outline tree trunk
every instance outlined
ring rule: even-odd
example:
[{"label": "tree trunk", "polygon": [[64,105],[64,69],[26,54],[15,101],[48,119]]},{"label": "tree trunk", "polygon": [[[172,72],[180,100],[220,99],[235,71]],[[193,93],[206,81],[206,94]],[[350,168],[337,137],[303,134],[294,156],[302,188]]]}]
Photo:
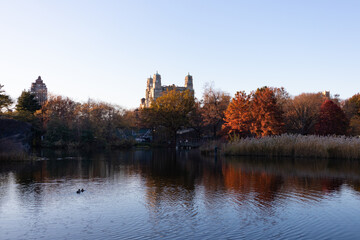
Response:
[{"label": "tree trunk", "polygon": [[173,136],[174,144],[173,142],[172,147],[176,147],[177,145],[177,130],[175,130],[174,133],[174,138]]}]

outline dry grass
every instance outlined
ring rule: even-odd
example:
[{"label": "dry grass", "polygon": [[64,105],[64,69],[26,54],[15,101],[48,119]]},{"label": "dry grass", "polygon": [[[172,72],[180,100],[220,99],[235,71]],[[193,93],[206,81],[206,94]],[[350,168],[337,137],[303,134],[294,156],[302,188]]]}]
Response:
[{"label": "dry grass", "polygon": [[223,151],[225,144],[224,142],[218,141],[209,141],[211,142],[207,142],[199,147],[200,151],[203,155],[214,155],[215,153],[215,148],[217,149],[217,153],[219,153]]},{"label": "dry grass", "polygon": [[[262,138],[251,138],[239,139],[235,141],[224,144],[218,145],[221,149],[222,154],[234,156],[254,156],[277,157],[313,158],[327,158],[350,159],[360,159],[360,138],[355,137],[335,136],[320,136],[308,135],[310,136],[283,134],[285,135],[264,137]],[[206,152],[207,148],[209,152],[213,151],[214,147],[209,145],[209,147],[204,146],[202,152]]]}]

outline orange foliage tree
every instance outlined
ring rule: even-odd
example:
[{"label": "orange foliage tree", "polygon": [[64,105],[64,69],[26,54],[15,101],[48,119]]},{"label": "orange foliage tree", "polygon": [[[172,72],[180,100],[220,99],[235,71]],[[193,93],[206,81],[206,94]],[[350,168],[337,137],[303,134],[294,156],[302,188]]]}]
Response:
[{"label": "orange foliage tree", "polygon": [[251,112],[253,116],[253,119],[250,130],[254,135],[259,136],[277,135],[282,133],[282,128],[284,124],[282,120],[282,113],[277,103],[277,98],[276,100],[274,89],[266,87],[260,88],[262,89],[257,89],[255,93],[252,94],[252,105]]},{"label": "orange foliage tree", "polygon": [[240,136],[246,136],[250,135],[259,137],[264,136],[281,134],[283,130],[282,112],[277,102],[277,97],[275,94],[276,89],[273,88],[263,87],[248,95],[244,92],[237,92],[226,111],[224,120],[225,122],[224,127],[228,129],[229,134],[234,133],[240,134]]},{"label": "orange foliage tree", "polygon": [[243,91],[236,93],[234,98],[233,98],[225,112],[224,125],[225,129],[227,129],[229,134],[235,133],[236,134],[240,134],[241,136],[245,136],[250,134],[250,126],[252,119],[250,108],[250,95],[248,95]]}]

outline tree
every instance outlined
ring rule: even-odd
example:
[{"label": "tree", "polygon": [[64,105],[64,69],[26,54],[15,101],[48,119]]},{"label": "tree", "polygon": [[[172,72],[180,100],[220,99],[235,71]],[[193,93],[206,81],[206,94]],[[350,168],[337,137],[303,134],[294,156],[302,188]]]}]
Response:
[{"label": "tree", "polygon": [[300,134],[304,135],[311,134],[315,132],[315,124],[317,123],[320,111],[321,106],[324,101],[324,98],[321,93],[303,93],[289,100],[284,109],[284,114],[285,124],[287,132]]},{"label": "tree", "polygon": [[45,104],[35,114],[41,121],[43,125],[43,129],[45,133],[45,143],[51,146],[65,147],[69,143],[78,139],[78,131],[77,127],[78,121],[77,121],[79,114],[79,109],[80,103],[75,102],[69,98],[60,96],[50,96]]},{"label": "tree", "polygon": [[250,134],[250,125],[252,121],[252,117],[250,107],[250,96],[243,91],[241,92],[237,92],[234,97],[231,101],[227,109],[224,114],[225,115],[224,122],[224,128],[227,129],[229,134],[235,133],[241,136],[246,136]]},{"label": "tree", "polygon": [[36,98],[36,96],[28,91],[23,91],[19,98],[18,97],[18,102],[16,106],[16,110],[20,112],[21,111],[27,111],[33,114],[34,113],[41,108],[41,107]]},{"label": "tree", "polygon": [[11,96],[6,95],[4,90],[1,89],[4,87],[4,86],[0,84],[0,113],[2,113],[2,111],[4,108],[8,109],[8,108],[13,102],[10,97]]},{"label": "tree", "polygon": [[78,108],[80,104],[74,101],[67,97],[57,96],[50,96],[47,101],[37,113],[38,116],[41,117],[45,125],[52,119],[58,118],[59,119],[65,123],[69,125],[71,125],[75,122],[77,113],[78,113]]},{"label": "tree", "polygon": [[258,89],[252,93],[252,102],[251,106],[252,122],[250,129],[251,133],[257,136],[261,136],[276,135],[281,134],[283,130],[283,125],[282,112],[277,102],[274,88],[265,87]]},{"label": "tree", "polygon": [[204,125],[210,127],[212,130],[213,136],[215,139],[217,135],[217,131],[221,129],[221,125],[223,124],[225,115],[224,113],[228,106],[230,102],[230,96],[226,93],[219,90],[212,89],[214,88],[210,86],[205,89],[202,101],[203,106],[202,107],[201,113],[203,120]]},{"label": "tree", "polygon": [[277,102],[276,89],[272,88],[264,87],[255,91],[248,95],[244,92],[237,92],[228,107],[225,113],[225,122],[224,127],[228,129],[229,134],[234,133],[240,134],[240,136],[246,136],[250,135],[259,137],[264,136],[281,134],[283,130],[282,112],[280,107]]},{"label": "tree", "polygon": [[163,95],[156,99],[156,101],[152,102],[150,107],[142,110],[144,117],[153,127],[157,126],[161,126],[165,128],[169,133],[174,144],[176,144],[176,135],[177,131],[181,129],[181,127],[188,127],[190,124],[190,114],[194,109],[195,102],[193,94],[188,90],[182,92],[174,90],[169,90],[171,91],[166,91]]},{"label": "tree", "polygon": [[349,123],[343,110],[332,101],[330,100],[325,100],[323,104],[321,106],[319,118],[318,122],[316,125],[316,133],[320,135],[329,135],[333,134],[338,135],[342,135],[346,134],[347,128]]},{"label": "tree", "polygon": [[115,141],[116,137],[116,129],[121,128],[126,126],[123,116],[125,112],[118,106],[103,102],[96,102],[89,99],[88,102],[79,106],[79,123],[86,123],[85,125],[87,130],[92,129],[94,136],[99,141],[103,142],[103,143]]},{"label": "tree", "polygon": [[360,116],[355,116],[350,119],[349,128],[349,133],[354,136],[360,136]]},{"label": "tree", "polygon": [[123,116],[124,114],[123,110],[118,106],[103,102],[97,102],[90,99],[85,103],[82,104],[65,97],[57,96],[51,96],[47,102],[43,105],[42,109],[36,112],[36,115],[42,120],[46,131],[45,140],[49,145],[62,146],[69,144],[71,142],[82,145],[96,144],[98,146],[103,146],[115,144],[119,143],[119,138],[117,136],[117,129],[126,126]]},{"label": "tree", "polygon": [[347,115],[348,119],[350,119],[355,116],[360,116],[360,93],[353,95],[352,97],[346,100],[343,108],[346,115]]},{"label": "tree", "polygon": [[343,109],[347,117],[350,121],[349,129],[349,133],[352,135],[359,136],[360,134],[360,93],[354,95],[353,96],[345,101]]},{"label": "tree", "polygon": [[133,110],[125,110],[123,115],[124,127],[126,128],[139,129],[141,126],[139,115],[139,110],[137,109]]},{"label": "tree", "polygon": [[190,113],[189,117],[189,121],[190,127],[194,129],[196,132],[198,137],[200,137],[203,131],[203,126],[204,122],[203,120],[202,113],[201,102],[200,102],[195,99],[194,108]]}]

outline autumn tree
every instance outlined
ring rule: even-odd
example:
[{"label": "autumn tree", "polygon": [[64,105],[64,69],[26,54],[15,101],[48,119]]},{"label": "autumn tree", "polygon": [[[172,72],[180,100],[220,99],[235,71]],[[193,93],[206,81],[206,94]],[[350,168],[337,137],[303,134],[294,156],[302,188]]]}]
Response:
[{"label": "autumn tree", "polygon": [[38,116],[41,117],[45,125],[46,125],[49,120],[57,118],[60,119],[69,126],[75,123],[77,112],[77,108],[80,104],[67,97],[59,96],[50,96],[47,101],[37,113]]},{"label": "autumn tree", "polygon": [[351,118],[349,122],[349,133],[354,136],[360,136],[360,116],[355,116]]},{"label": "autumn tree", "polygon": [[204,122],[202,113],[201,102],[195,99],[194,108],[190,113],[189,116],[189,126],[196,131],[198,137],[200,137],[203,132],[203,128]]},{"label": "autumn tree", "polygon": [[237,92],[234,97],[231,101],[227,109],[224,114],[225,115],[224,120],[224,127],[228,132],[230,134],[237,134],[241,136],[246,136],[250,134],[250,125],[253,120],[252,118],[250,102],[251,95],[247,95],[244,91],[240,92]]},{"label": "autumn tree", "polygon": [[80,104],[75,102],[69,98],[60,96],[50,96],[47,102],[43,105],[41,109],[36,112],[36,116],[41,120],[45,134],[45,142],[50,145],[63,146],[68,145],[71,141],[75,141],[77,132],[75,127],[78,113],[77,109]]},{"label": "autumn tree", "polygon": [[75,145],[86,146],[96,145],[97,147],[116,146],[122,141],[117,134],[117,129],[126,127],[127,125],[124,119],[124,111],[121,107],[104,102],[100,102],[89,99],[86,103],[79,103],[74,101],[69,98],[60,96],[51,96],[41,109],[35,113],[42,121],[44,125],[45,135],[45,142],[51,146],[65,146],[71,143]]},{"label": "autumn tree", "polygon": [[296,95],[293,99],[289,99],[287,103],[284,108],[284,114],[285,124],[287,132],[300,134],[304,135],[311,134],[315,132],[315,124],[317,123],[320,112],[320,108],[323,102],[324,102],[324,98],[321,93],[303,93],[297,96]]},{"label": "autumn tree", "polygon": [[349,119],[355,116],[360,116],[360,93],[354,95],[353,96],[345,101],[344,106],[343,108],[345,113]]},{"label": "autumn tree", "polygon": [[205,90],[203,94],[201,115],[203,119],[203,124],[211,129],[213,137],[216,138],[217,132],[221,129],[221,125],[225,122],[223,120],[225,116],[225,111],[229,104],[230,100],[230,96],[226,93],[220,90],[216,90],[211,86],[205,88]]},{"label": "autumn tree", "polygon": [[330,100],[325,100],[321,107],[318,122],[316,125],[316,133],[320,135],[329,135],[333,134],[338,135],[342,135],[346,134],[347,129],[348,125],[348,121],[345,114],[341,108],[332,101]]},{"label": "autumn tree", "polygon": [[2,113],[3,109],[8,109],[8,108],[13,102],[11,98],[9,97],[11,96],[6,95],[4,90],[1,89],[4,87],[4,86],[0,84],[0,113]]},{"label": "autumn tree", "polygon": [[136,110],[125,110],[123,114],[123,117],[124,127],[129,128],[135,129],[139,129],[141,126],[139,114],[139,109],[134,109]]},{"label": "autumn tree", "polygon": [[237,92],[228,107],[225,113],[225,122],[224,127],[227,128],[229,133],[236,133],[242,136],[250,135],[260,137],[270,135],[276,135],[282,133],[283,129],[282,111],[278,104],[274,88],[263,87],[255,91],[248,95],[244,92]]},{"label": "autumn tree", "polygon": [[354,95],[350,98],[346,100],[344,104],[343,109],[347,117],[350,121],[349,128],[349,133],[352,135],[359,136],[360,134],[360,93]]},{"label": "autumn tree", "polygon": [[257,136],[277,135],[283,132],[283,122],[281,109],[277,103],[277,99],[275,95],[275,89],[267,87],[264,87],[259,89],[252,93],[251,106],[252,121],[250,129],[251,133]]},{"label": "autumn tree", "polygon": [[80,108],[80,118],[79,116],[80,123],[86,123],[85,126],[89,126],[81,129],[87,129],[91,128],[95,137],[96,137],[98,141],[102,141],[104,143],[108,142],[115,141],[116,137],[116,129],[124,127],[125,125],[123,116],[124,112],[122,108],[116,105],[112,105],[108,103],[102,102],[97,102],[90,99],[88,102],[81,105]]},{"label": "autumn tree", "polygon": [[28,91],[23,91],[19,97],[18,100],[16,107],[16,109],[18,112],[22,111],[26,111],[32,114],[34,113],[41,108],[41,107],[37,100],[35,95]]},{"label": "autumn tree", "polygon": [[188,127],[190,122],[190,113],[194,110],[194,106],[195,102],[193,94],[188,90],[182,92],[174,90],[170,90],[165,92],[164,94],[152,102],[151,106],[142,110],[149,124],[153,126],[161,126],[165,128],[170,135],[174,144],[176,144],[176,135],[177,131],[181,129],[181,127]]}]

